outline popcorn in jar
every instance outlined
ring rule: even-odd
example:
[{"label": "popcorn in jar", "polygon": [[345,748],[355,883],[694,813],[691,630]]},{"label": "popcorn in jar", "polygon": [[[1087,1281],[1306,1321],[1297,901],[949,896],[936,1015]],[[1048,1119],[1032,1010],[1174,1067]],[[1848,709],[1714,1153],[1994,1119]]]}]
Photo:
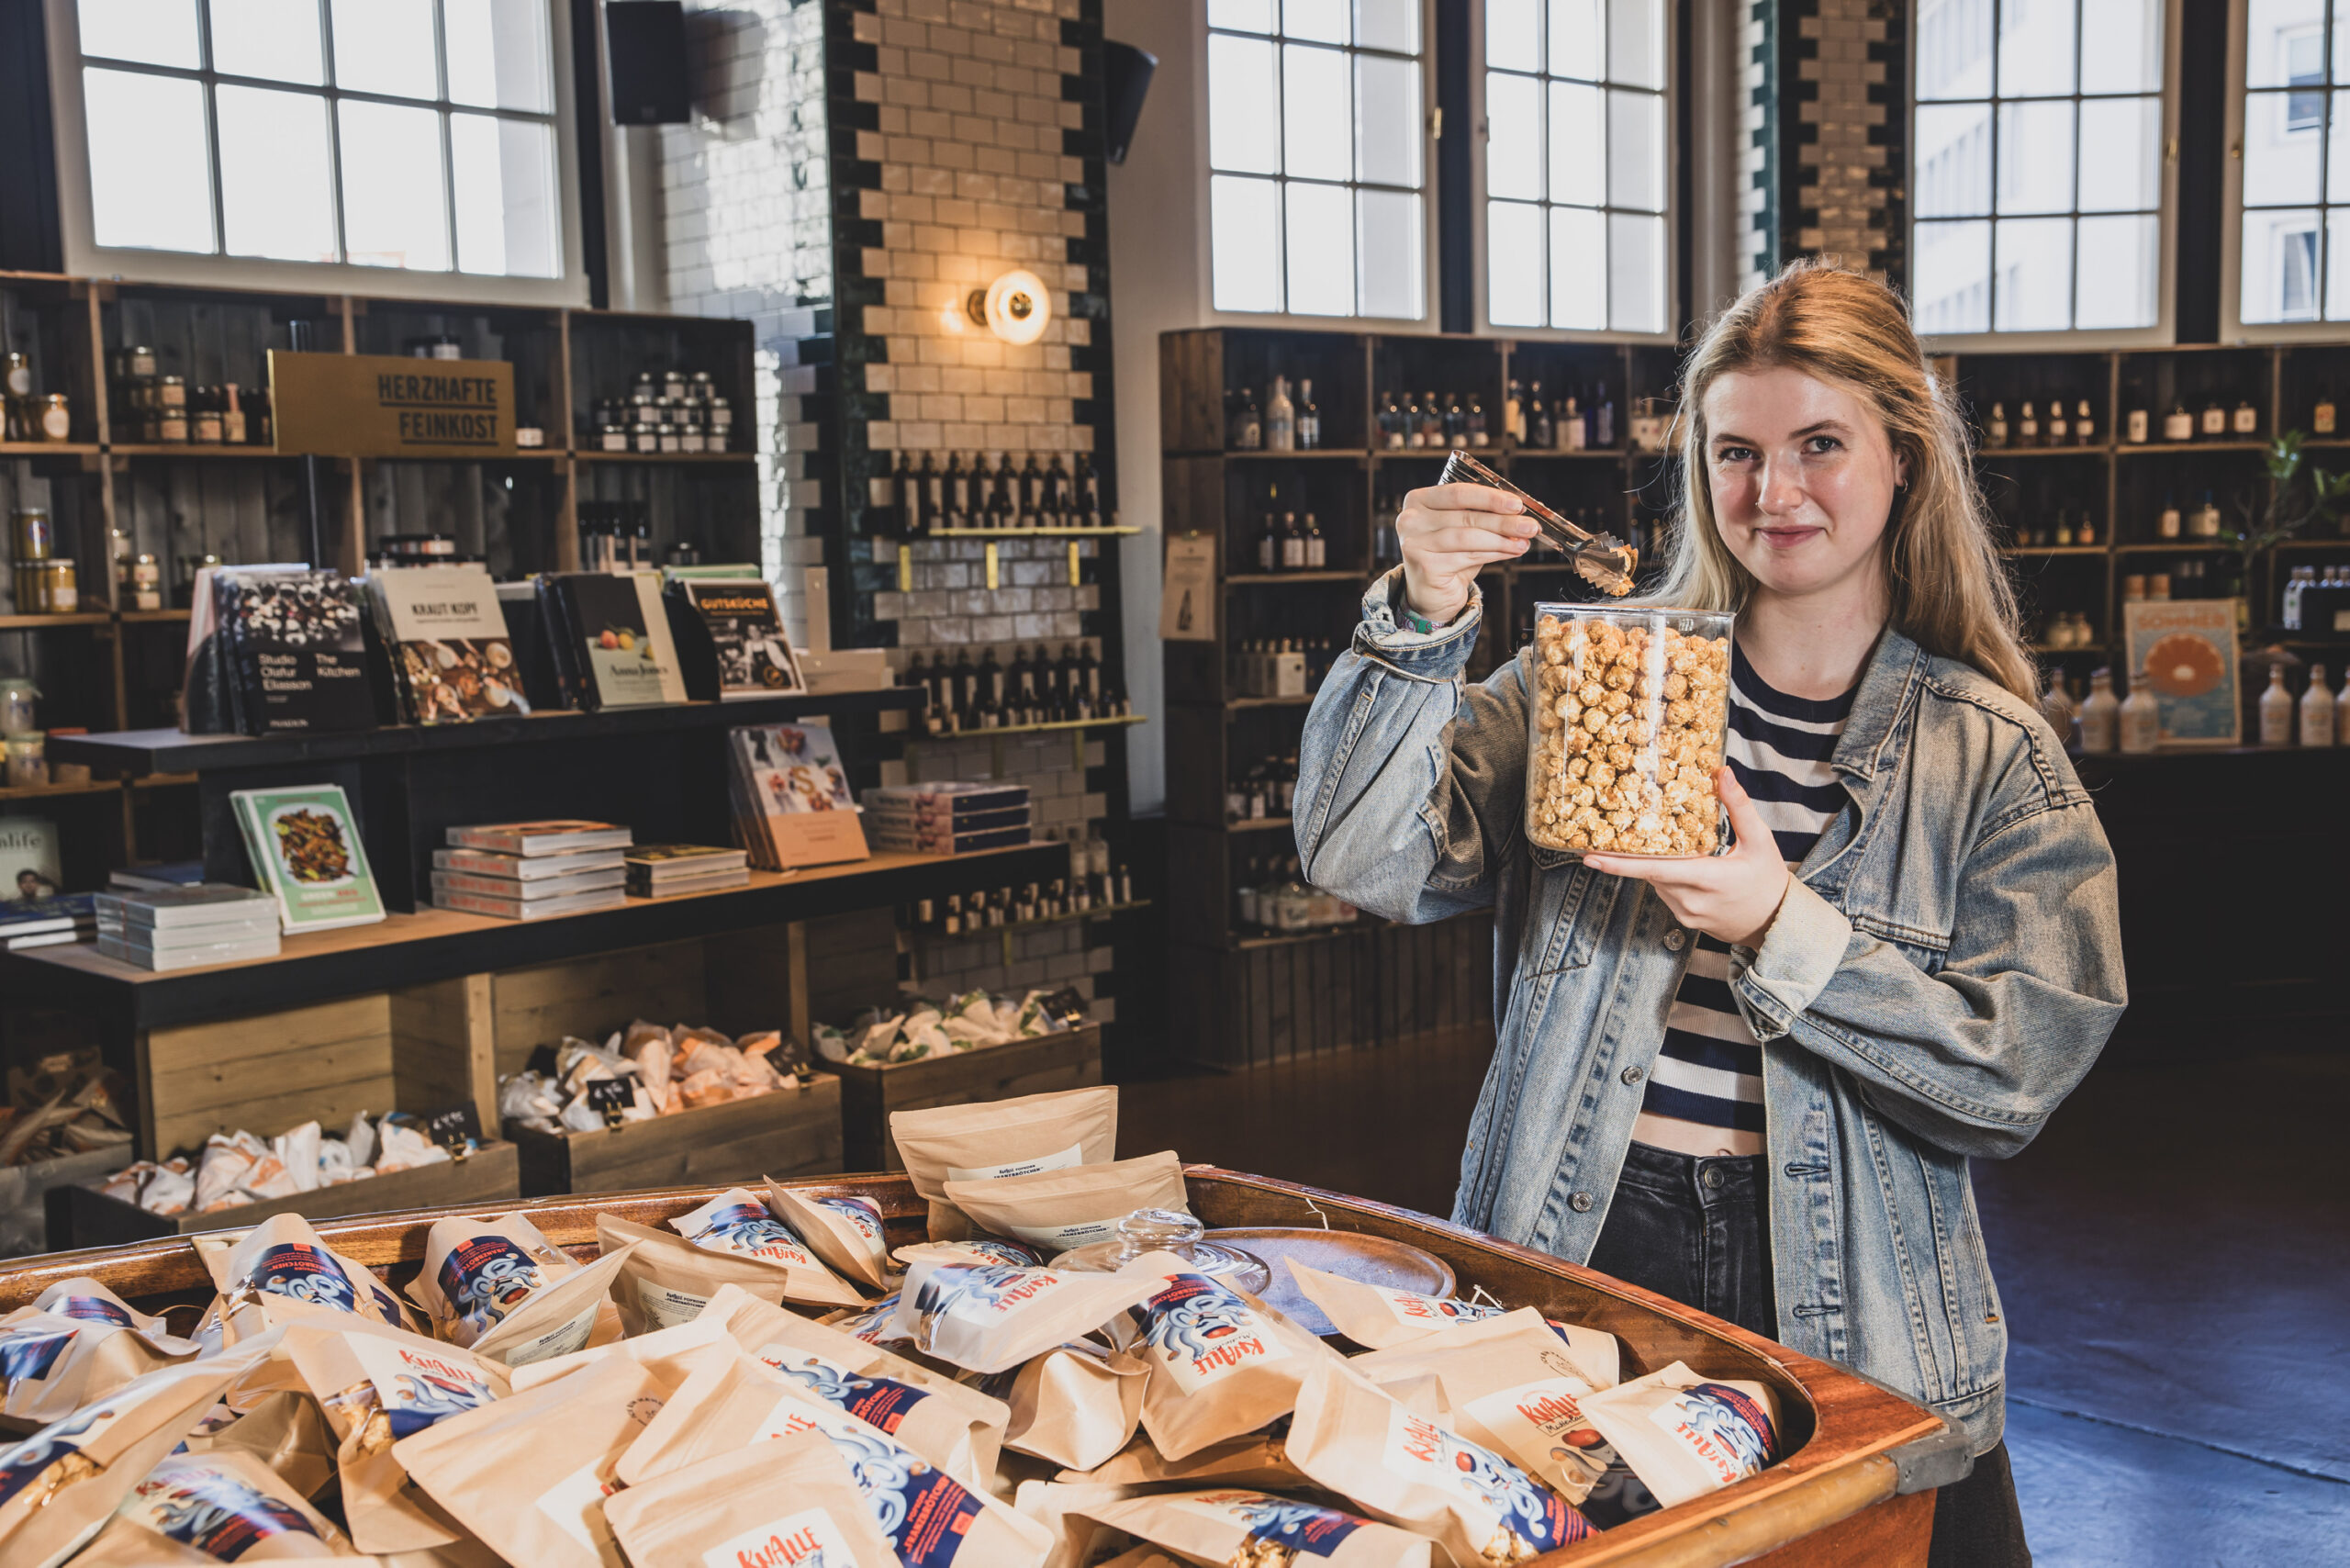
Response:
[{"label": "popcorn in jar", "polygon": [[1528,840],[1551,850],[1666,857],[1714,855],[1726,848],[1723,812],[1714,786],[1726,742],[1732,618],[1729,613],[1543,602],[1536,607],[1535,639],[1528,650],[1529,745],[1526,795]]}]

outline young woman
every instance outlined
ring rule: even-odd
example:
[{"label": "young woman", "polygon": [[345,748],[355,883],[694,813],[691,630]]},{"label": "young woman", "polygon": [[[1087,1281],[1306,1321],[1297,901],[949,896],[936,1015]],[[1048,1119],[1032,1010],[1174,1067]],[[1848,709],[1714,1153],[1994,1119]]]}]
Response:
[{"label": "young woman", "polygon": [[1679,425],[1684,499],[1657,603],[1736,612],[1726,765],[1716,777],[1736,847],[1712,858],[1658,860],[1544,850],[1523,834],[1528,699],[1520,660],[1474,687],[1460,679],[1481,619],[1480,569],[1521,556],[1536,530],[1509,494],[1466,484],[1414,491],[1398,519],[1404,564],[1371,588],[1354,642],[1316,696],[1301,752],[1296,834],[1310,879],[1389,918],[1422,922],[1487,905],[1495,910],[1497,1049],[1470,1129],[1454,1219],[1608,1272],[1878,1379],[1963,1424],[1978,1456],[1973,1476],[1939,1493],[1931,1562],[1976,1568],[2029,1562],[2002,1439],[2005,1331],[1970,1189],[1967,1160],[2020,1151],[2095,1059],[2125,1004],[2111,856],[2086,793],[2043,721],[1949,388],[1932,378],[1897,297],[1857,274],[1800,263],[1742,298],[1711,328],[1685,366]]}]

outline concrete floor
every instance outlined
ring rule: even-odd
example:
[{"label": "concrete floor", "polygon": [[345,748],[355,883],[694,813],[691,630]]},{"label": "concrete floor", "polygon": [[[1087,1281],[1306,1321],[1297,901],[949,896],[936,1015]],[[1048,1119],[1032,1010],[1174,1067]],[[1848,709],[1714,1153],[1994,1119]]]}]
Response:
[{"label": "concrete floor", "polygon": [[[2215,1047],[2206,1063],[2100,1066],[2022,1156],[1975,1169],[1978,1201],[2011,1329],[2009,1438],[2030,1539],[2042,1568],[2350,1568],[2350,1058],[2256,1057]],[[1444,1213],[1490,1040],[1469,1038],[1222,1076],[1181,1077],[1130,1085],[1123,1099],[1122,1154],[1172,1147],[1185,1156]]]}]

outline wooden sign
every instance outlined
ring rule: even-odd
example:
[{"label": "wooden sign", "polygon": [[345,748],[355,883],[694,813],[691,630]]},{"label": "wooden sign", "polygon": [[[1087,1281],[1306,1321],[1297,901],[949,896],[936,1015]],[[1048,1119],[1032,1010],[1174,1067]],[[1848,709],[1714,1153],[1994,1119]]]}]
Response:
[{"label": "wooden sign", "polygon": [[272,350],[268,357],[278,452],[350,457],[489,458],[514,454],[514,366],[507,361],[453,361],[387,355],[290,353]]}]

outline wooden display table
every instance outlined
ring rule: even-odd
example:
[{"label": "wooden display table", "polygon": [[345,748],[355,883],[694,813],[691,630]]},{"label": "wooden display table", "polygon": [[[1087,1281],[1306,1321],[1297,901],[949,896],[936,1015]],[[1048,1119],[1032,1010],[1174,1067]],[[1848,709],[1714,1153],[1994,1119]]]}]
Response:
[{"label": "wooden display table", "polygon": [[[1212,1227],[1323,1226],[1406,1241],[1434,1252],[1456,1271],[1463,1295],[1480,1287],[1510,1306],[1535,1305],[1550,1316],[1611,1331],[1621,1340],[1626,1378],[1682,1360],[1705,1375],[1766,1382],[1778,1393],[1786,1457],[1760,1474],[1692,1502],[1628,1523],[1568,1550],[1533,1560],[1546,1568],[1724,1568],[1741,1562],[1782,1568],[1909,1568],[1924,1563],[1936,1488],[1967,1473],[1964,1438],[1940,1418],[1845,1370],[1815,1361],[1691,1309],[1556,1259],[1406,1210],[1266,1179],[1197,1165],[1188,1169],[1192,1209]],[[214,1296],[208,1274],[189,1242],[175,1238],[0,1266],[0,1312],[30,1303],[49,1284],[90,1274],[143,1310],[198,1309]],[[519,1205],[552,1239],[583,1258],[595,1255],[595,1215],[604,1212],[655,1225],[708,1201],[712,1190],[698,1188],[596,1198],[527,1201]],[[434,1212],[327,1222],[318,1228],[335,1248],[384,1272],[396,1287],[415,1273]],[[788,1184],[813,1193],[866,1195],[882,1205],[891,1246],[922,1238],[927,1208],[902,1177],[804,1178]],[[473,1205],[492,1214],[516,1205]]]}]

